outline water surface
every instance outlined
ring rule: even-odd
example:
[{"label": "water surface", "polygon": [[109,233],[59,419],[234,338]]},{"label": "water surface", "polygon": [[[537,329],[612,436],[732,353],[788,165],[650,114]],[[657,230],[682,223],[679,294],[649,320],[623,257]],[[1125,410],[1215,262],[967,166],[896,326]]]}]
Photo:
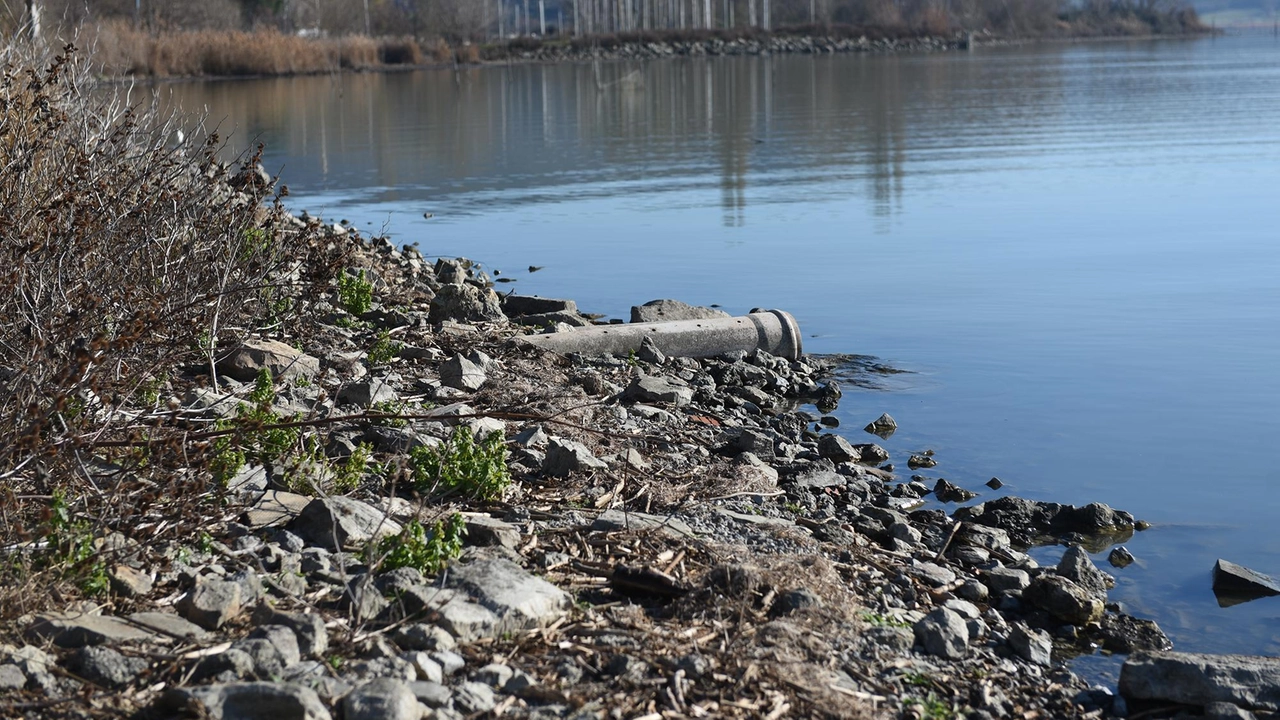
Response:
[{"label": "water surface", "polygon": [[862,425],[888,410],[902,428],[887,444],[901,466],[907,452],[933,448],[941,464],[930,473],[993,496],[981,483],[999,475],[1008,493],[1070,503],[1105,501],[1155,524],[1126,543],[1139,563],[1120,571],[1114,597],[1136,615],[1156,619],[1182,650],[1280,653],[1280,597],[1219,609],[1210,590],[1210,569],[1219,556],[1280,576],[1280,475],[1273,459],[1280,425],[1280,44],[1267,34],[1200,40],[1048,45],[941,54],[672,60],[643,64],[523,66],[165,86],[188,109],[206,105],[239,144],[265,140],[267,166],[287,178],[295,207],[418,243],[426,254],[466,255],[519,281],[505,288],[577,299],[582,309],[626,318],[630,306],[663,296],[722,306],[735,314],[757,306],[785,308],[800,318],[809,352],[872,354],[913,373],[890,378],[882,390],[851,390],[839,410],[844,433],[863,442]]}]

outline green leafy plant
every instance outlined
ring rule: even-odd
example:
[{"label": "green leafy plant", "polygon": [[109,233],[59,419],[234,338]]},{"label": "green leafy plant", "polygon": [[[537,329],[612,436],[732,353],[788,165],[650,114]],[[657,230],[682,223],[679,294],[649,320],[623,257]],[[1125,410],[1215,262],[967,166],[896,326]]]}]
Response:
[{"label": "green leafy plant", "polygon": [[477,442],[467,427],[458,426],[448,441],[436,447],[419,446],[410,452],[415,483],[420,491],[440,490],[459,493],[480,500],[491,501],[500,499],[512,480],[506,462],[506,447],[501,433],[493,433]]},{"label": "green leafy plant", "polygon": [[373,419],[372,424],[386,427],[401,428],[408,426],[409,420],[398,416],[408,410],[408,405],[401,401],[391,400],[373,403],[370,408],[373,412],[396,417],[384,417]]},{"label": "green leafy plant", "polygon": [[804,515],[804,507],[798,503],[794,502],[787,502],[783,504],[783,509],[795,515]]},{"label": "green leafy plant", "polygon": [[902,628],[911,627],[911,623],[881,614],[867,611],[860,614],[862,620],[873,626],[882,627],[895,627]]},{"label": "green leafy plant", "polygon": [[382,569],[389,570],[404,567],[414,568],[425,574],[435,574],[461,554],[462,539],[465,534],[465,521],[459,513],[453,513],[448,519],[435,522],[429,530],[415,519],[406,524],[399,534],[382,538],[376,546],[376,554],[382,558]]},{"label": "green leafy plant", "polygon": [[353,315],[359,316],[369,311],[372,305],[372,297],[373,285],[366,277],[365,270],[360,270],[353,274],[349,269],[338,278],[338,285],[339,301],[344,310]]},{"label": "green leafy plant", "polygon": [[915,697],[907,697],[903,699],[904,704],[919,706],[922,717],[928,720],[948,720],[955,717],[950,704],[938,697],[934,693],[930,693],[926,698]]},{"label": "green leafy plant", "polygon": [[388,332],[384,330],[379,332],[376,339],[369,349],[367,355],[368,362],[372,366],[383,365],[398,357],[403,348],[402,344],[391,339]]},{"label": "green leafy plant", "polygon": [[249,397],[250,404],[239,408],[234,420],[222,420],[215,424],[216,431],[234,431],[217,437],[213,442],[210,466],[216,480],[224,483],[232,477],[250,460],[265,464],[284,458],[297,445],[302,433],[298,428],[275,427],[286,420],[273,409],[276,393],[270,369],[263,368],[259,373]]},{"label": "green leafy plant", "polygon": [[347,459],[336,471],[333,483],[335,488],[344,492],[349,492],[358,488],[370,466],[372,457],[372,446],[361,442]]}]

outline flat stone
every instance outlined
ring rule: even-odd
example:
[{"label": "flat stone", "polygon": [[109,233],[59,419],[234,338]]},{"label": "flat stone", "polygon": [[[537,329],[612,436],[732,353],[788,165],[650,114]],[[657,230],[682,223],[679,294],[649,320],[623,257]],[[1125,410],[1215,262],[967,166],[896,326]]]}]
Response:
[{"label": "flat stone", "polygon": [[968,655],[969,630],[967,624],[960,615],[944,607],[940,607],[933,610],[913,626],[916,639],[929,654],[952,660],[960,659]]},{"label": "flat stone", "polygon": [[171,708],[184,708],[210,720],[331,720],[331,715],[313,689],[290,683],[250,682],[213,685],[173,689],[166,693],[163,703]]},{"label": "flat stone", "polygon": [[208,634],[203,628],[175,614],[163,612],[139,612],[128,616],[129,622],[139,625],[162,636],[182,642],[189,642],[203,640]]},{"label": "flat stone", "polygon": [[1031,581],[1029,573],[1023,570],[1012,568],[1000,567],[982,573],[983,580],[992,593],[998,593],[1013,590],[1021,591],[1027,588]]},{"label": "flat stone", "polygon": [[312,543],[333,551],[341,550],[349,546],[361,548],[371,540],[400,533],[402,529],[401,525],[389,517],[387,513],[373,506],[348,497],[334,496],[313,499],[291,525],[291,530]]},{"label": "flat stone", "polygon": [[1210,703],[1203,708],[1203,717],[1207,720],[1256,720],[1255,714],[1232,703],[1217,702]]},{"label": "flat stone", "polygon": [[320,361],[316,358],[301,352],[286,344],[270,340],[248,340],[217,362],[217,368],[219,372],[242,382],[253,382],[262,368],[270,369],[273,379],[291,381],[301,377],[314,378],[320,373]]},{"label": "flat stone", "polygon": [[1268,576],[1245,567],[1219,558],[1215,564],[1212,588],[1220,603],[1233,604],[1262,597],[1280,595],[1280,584]]},{"label": "flat stone", "polygon": [[1140,650],[1153,651],[1164,651],[1172,648],[1173,644],[1155,622],[1151,620],[1138,618],[1122,613],[1106,613],[1101,619],[1097,639],[1105,650],[1117,653],[1132,653]]},{"label": "flat stone", "polygon": [[429,708],[436,709],[448,706],[452,700],[452,693],[448,687],[438,682],[422,681],[416,681],[408,684],[418,701]]},{"label": "flat stone", "polygon": [[481,514],[467,513],[463,515],[466,528],[465,540],[467,545],[482,546],[499,546],[515,550],[521,543],[521,533],[517,527],[509,523]]},{"label": "flat stone", "polygon": [[510,294],[501,297],[502,310],[509,316],[521,316],[554,313],[578,313],[578,308],[574,300],[557,299],[526,295]]},{"label": "flat stone", "polygon": [[34,640],[49,641],[63,648],[77,648],[89,645],[116,644],[126,642],[150,642],[156,639],[155,635],[114,616],[73,613],[39,615],[26,632],[27,637]]},{"label": "flat stone", "polygon": [[343,701],[343,720],[418,720],[421,716],[418,701],[410,687],[404,682],[387,678],[377,678],[359,687],[346,696]]},{"label": "flat stone", "polygon": [[216,579],[203,579],[176,605],[179,612],[188,620],[208,630],[217,630],[227,621],[240,613],[243,601],[243,592],[241,584],[231,581]]},{"label": "flat stone", "polygon": [[462,355],[457,355],[444,362],[440,369],[440,379],[443,385],[468,392],[474,392],[480,389],[487,379],[485,371],[477,364]]},{"label": "flat stone", "polygon": [[477,682],[464,682],[455,688],[453,698],[454,707],[460,711],[468,715],[484,713],[494,709],[497,703],[493,690],[487,685]]},{"label": "flat stone", "polygon": [[820,456],[838,463],[843,462],[858,462],[861,458],[861,453],[857,450],[845,438],[832,434],[824,434],[818,439],[818,451]]},{"label": "flat stone", "polygon": [[615,509],[610,509],[600,514],[590,526],[591,531],[617,531],[633,529],[658,529],[674,537],[694,538],[695,534],[690,526],[677,518],[636,512],[631,512]]},{"label": "flat stone", "polygon": [[517,630],[547,625],[563,616],[573,605],[573,599],[569,594],[544,580],[532,575],[508,560],[492,559],[454,566],[447,577],[450,586],[465,591],[476,601],[498,615],[500,630]]},{"label": "flat stone", "polygon": [[647,403],[659,403],[673,405],[678,407],[690,404],[694,396],[693,388],[678,384],[666,378],[641,375],[632,380],[624,391],[624,398],[632,402]]},{"label": "flat stone", "polygon": [[933,563],[927,562],[914,561],[909,573],[933,587],[939,587],[953,583],[957,575],[949,569]]},{"label": "flat stone", "polygon": [[731,317],[728,313],[717,309],[699,306],[693,306],[678,300],[670,299],[658,299],[631,308],[630,320],[632,323],[711,319]]},{"label": "flat stone", "polygon": [[1130,656],[1122,666],[1119,682],[1119,693],[1127,700],[1168,702],[1202,707],[1217,702],[1225,702],[1253,710],[1280,711],[1280,658],[1234,655],[1218,655],[1171,652],[1139,652]]},{"label": "flat stone", "polygon": [[255,530],[287,524],[299,516],[313,498],[308,496],[284,491],[267,490],[253,507],[245,512],[242,517],[243,523]]},{"label": "flat stone", "polygon": [[151,593],[153,586],[153,579],[145,573],[128,566],[119,564],[111,567],[108,574],[111,589],[115,593],[124,597],[133,598],[141,597]]},{"label": "flat stone", "polygon": [[576,441],[560,438],[555,438],[548,443],[542,469],[545,474],[554,477],[566,477],[574,472],[580,472],[595,469],[604,469],[608,466],[592,454],[583,444]]}]

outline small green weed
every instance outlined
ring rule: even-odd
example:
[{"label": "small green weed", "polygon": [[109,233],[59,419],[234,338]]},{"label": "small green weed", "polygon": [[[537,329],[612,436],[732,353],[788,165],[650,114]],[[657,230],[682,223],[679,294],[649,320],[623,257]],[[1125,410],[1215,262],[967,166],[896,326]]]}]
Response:
[{"label": "small green weed", "polygon": [[373,285],[366,277],[364,270],[360,270],[353,274],[349,269],[339,277],[338,282],[339,301],[344,310],[353,315],[359,316],[369,311],[372,305],[372,295]]},{"label": "small green weed", "polygon": [[333,483],[335,488],[344,492],[351,492],[359,487],[369,467],[372,456],[372,446],[362,442],[355,449],[351,455],[336,471]]},{"label": "small green weed", "polygon": [[220,421],[214,425],[217,431],[235,431],[215,439],[212,447],[213,455],[210,461],[210,466],[216,480],[223,484],[232,477],[250,460],[265,464],[282,459],[296,446],[302,434],[298,428],[270,427],[282,423],[285,419],[273,410],[276,394],[271,371],[263,367],[256,379],[254,388],[249,395],[250,406],[239,408],[236,419]]},{"label": "small green weed", "polygon": [[402,344],[391,339],[388,332],[384,330],[380,332],[368,351],[367,356],[368,361],[371,366],[385,365],[398,357],[403,348]]},{"label": "small green weed", "polygon": [[370,407],[371,411],[395,417],[386,417],[376,418],[371,421],[374,425],[397,428],[408,427],[409,421],[399,416],[409,409],[408,404],[401,401],[389,400],[374,403]]},{"label": "small green weed", "polygon": [[904,705],[918,705],[925,720],[949,720],[955,716],[950,704],[938,697],[934,693],[930,693],[926,698],[915,697],[907,697],[903,699]]},{"label": "small green weed", "polygon": [[425,574],[435,574],[461,554],[462,538],[465,533],[465,522],[460,514],[454,512],[448,519],[435,522],[429,531],[415,519],[406,524],[400,534],[383,538],[376,546],[377,555],[383,557],[382,568],[388,570],[404,567],[412,567]]},{"label": "small green weed", "polygon": [[109,588],[109,580],[104,563],[97,558],[92,529],[87,521],[72,519],[71,508],[63,490],[54,490],[44,530],[44,537],[47,543],[47,558],[48,566],[57,570],[66,578],[77,578],[82,591],[89,596],[105,594]]},{"label": "small green weed", "polygon": [[459,426],[448,441],[437,447],[420,446],[410,451],[415,483],[420,491],[442,490],[446,492],[456,492],[480,500],[491,501],[500,499],[512,480],[506,462],[506,447],[501,433],[494,433],[477,442],[467,427]]},{"label": "small green weed", "polygon": [[786,502],[783,506],[784,510],[795,515],[804,515],[805,511],[803,506],[795,502]]},{"label": "small green weed", "polygon": [[919,687],[928,687],[933,685],[932,681],[929,676],[923,673],[915,672],[908,672],[903,675],[903,682],[909,685]]}]

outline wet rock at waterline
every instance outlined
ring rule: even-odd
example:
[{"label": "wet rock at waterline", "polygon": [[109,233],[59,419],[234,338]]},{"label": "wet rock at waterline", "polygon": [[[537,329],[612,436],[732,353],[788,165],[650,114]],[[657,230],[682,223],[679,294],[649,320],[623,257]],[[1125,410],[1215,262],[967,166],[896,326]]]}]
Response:
[{"label": "wet rock at waterline", "polygon": [[434,324],[452,321],[464,323],[487,322],[500,322],[506,319],[502,311],[498,297],[492,290],[478,287],[463,282],[462,284],[446,284],[437,292],[430,305],[430,322]]},{"label": "wet rock at waterline", "polygon": [[864,427],[864,431],[878,436],[883,439],[887,439],[895,433],[898,427],[896,422],[888,413],[884,413],[878,418]]},{"label": "wet rock at waterline", "polygon": [[1223,559],[1218,559],[1214,566],[1212,587],[1220,605],[1225,607],[1264,597],[1280,595],[1280,584],[1269,576]]},{"label": "wet rock at waterline", "polygon": [[1153,701],[1203,707],[1212,703],[1225,702],[1252,710],[1280,711],[1280,659],[1267,657],[1169,652],[1139,652],[1129,657],[1122,666],[1119,682],[1120,694],[1129,701]]}]

